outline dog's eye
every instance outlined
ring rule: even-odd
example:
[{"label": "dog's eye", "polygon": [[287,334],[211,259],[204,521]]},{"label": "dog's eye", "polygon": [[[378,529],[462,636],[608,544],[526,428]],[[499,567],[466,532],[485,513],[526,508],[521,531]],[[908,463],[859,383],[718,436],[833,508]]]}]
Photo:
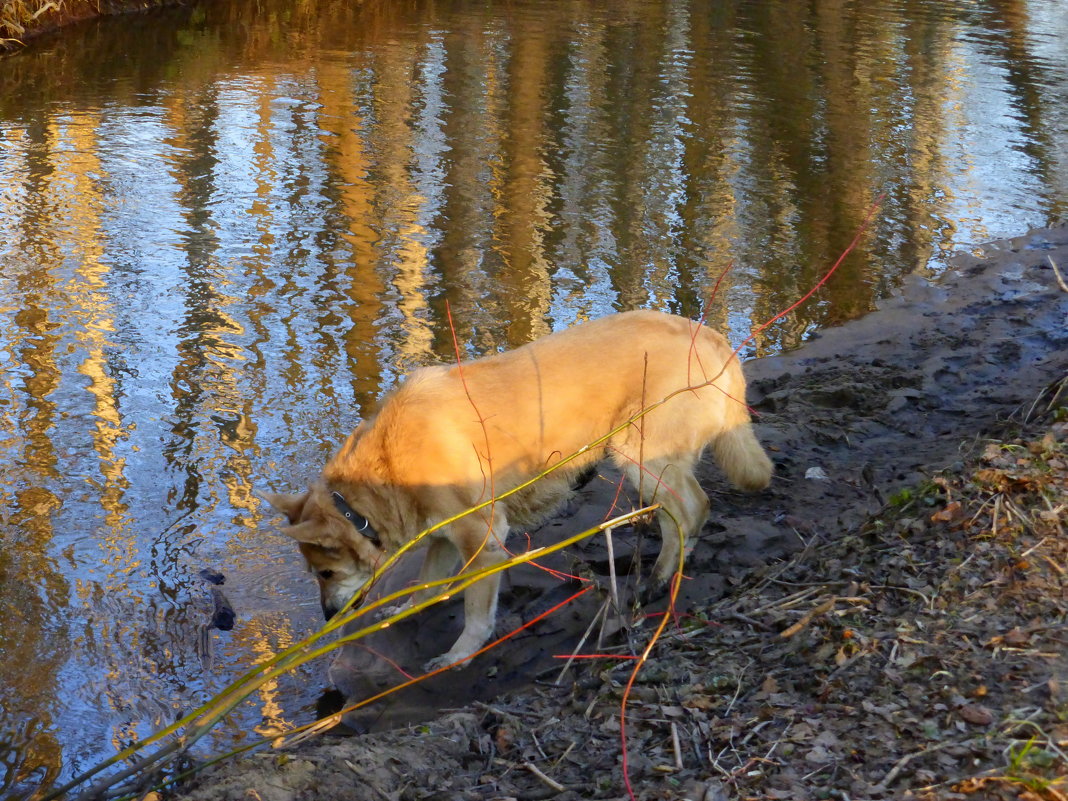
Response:
[{"label": "dog's eye", "polygon": [[318,575],[321,579],[326,580],[330,580],[334,575],[334,571],[327,569],[325,570],[318,571]]}]

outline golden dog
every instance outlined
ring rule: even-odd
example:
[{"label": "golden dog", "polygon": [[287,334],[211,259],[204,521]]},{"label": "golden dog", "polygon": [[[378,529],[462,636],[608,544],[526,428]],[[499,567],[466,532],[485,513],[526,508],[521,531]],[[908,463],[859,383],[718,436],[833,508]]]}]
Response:
[{"label": "golden dog", "polygon": [[[300,495],[272,494],[266,499],[290,520],[283,532],[295,539],[320,585],[322,606],[327,619],[344,606],[392,552],[424,530],[522,484],[572,454],[580,454],[534,484],[455,521],[430,535],[419,583],[449,576],[459,557],[467,571],[485,568],[506,559],[502,545],[510,527],[529,526],[568,497],[572,479],[606,456],[618,465],[646,503],[660,502],[661,550],[652,572],[655,582],[668,581],[679,562],[681,544],[699,532],[708,514],[709,500],[693,475],[693,467],[708,444],[731,484],[746,490],[762,490],[770,480],[773,466],[752,432],[741,366],[723,336],[697,323],[656,311],[632,311],[602,318],[548,336],[514,350],[459,365],[420,368],[385,399],[375,415],[359,426],[325,467],[319,480]],[[427,668],[465,661],[490,638],[495,624],[499,577],[496,573],[468,587],[464,594],[464,627],[454,646]],[[639,411],[664,398],[666,402],[638,417]],[[618,428],[599,445],[586,447]]]}]

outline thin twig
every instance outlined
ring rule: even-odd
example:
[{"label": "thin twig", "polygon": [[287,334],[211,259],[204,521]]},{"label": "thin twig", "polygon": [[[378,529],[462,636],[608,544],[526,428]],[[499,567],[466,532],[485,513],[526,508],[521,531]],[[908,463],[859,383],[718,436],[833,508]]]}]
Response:
[{"label": "thin twig", "polygon": [[671,730],[672,744],[674,753],[676,769],[681,771],[684,767],[681,752],[678,730],[676,722],[672,721],[671,724]]},{"label": "thin twig", "polygon": [[907,754],[898,760],[883,779],[873,789],[881,792],[885,791],[907,765],[910,762],[914,759],[953,746],[959,746],[963,744],[954,740],[949,740],[931,746],[924,749]]},{"label": "thin twig", "polygon": [[837,596],[832,596],[827,599],[803,615],[799,620],[779,634],[780,638],[789,638],[794,636],[806,627],[818,616],[830,611],[834,606],[837,601]]},{"label": "thin twig", "polygon": [[547,775],[531,762],[523,762],[523,767],[541,781],[558,793],[566,791],[567,788]]},{"label": "thin twig", "polygon": [[554,684],[558,686],[561,682],[578,654],[584,646],[588,638],[601,616],[605,614],[608,608],[610,601],[606,598],[599,608],[573,651],[564,665]]},{"label": "thin twig", "polygon": [[1056,279],[1061,289],[1067,293],[1068,293],[1068,286],[1057,265],[1051,256],[1047,256],[1049,262],[1055,273]]},{"label": "thin twig", "polygon": [[605,540],[607,552],[610,583],[609,590],[609,595],[613,612],[619,615],[619,598],[616,574],[612,532],[613,534],[613,528],[610,527],[605,530]]}]

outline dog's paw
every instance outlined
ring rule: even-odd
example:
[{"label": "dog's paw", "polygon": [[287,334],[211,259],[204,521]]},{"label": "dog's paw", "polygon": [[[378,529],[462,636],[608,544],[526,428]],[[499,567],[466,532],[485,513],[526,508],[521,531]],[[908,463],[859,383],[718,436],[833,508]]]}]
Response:
[{"label": "dog's paw", "polygon": [[462,655],[458,656],[448,653],[432,659],[425,663],[424,668],[424,672],[428,673],[447,668],[454,670],[458,670],[464,668],[468,664],[468,660]]},{"label": "dog's paw", "polygon": [[387,619],[406,611],[414,604],[409,600],[402,603],[392,604],[382,607],[378,611],[378,619],[383,620]]},{"label": "dog's paw", "polygon": [[666,596],[670,587],[670,581],[651,578],[642,584],[637,594],[637,599],[640,605],[644,607],[652,604]]}]

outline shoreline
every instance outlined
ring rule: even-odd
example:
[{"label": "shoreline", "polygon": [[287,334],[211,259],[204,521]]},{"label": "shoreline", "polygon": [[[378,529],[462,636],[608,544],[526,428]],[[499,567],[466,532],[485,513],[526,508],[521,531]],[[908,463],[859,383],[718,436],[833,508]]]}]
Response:
[{"label": "shoreline", "polygon": [[65,27],[101,17],[146,13],[154,10],[183,4],[183,0],[109,0],[105,3],[99,3],[92,0],[34,0],[0,0],[0,58],[6,55],[13,55],[27,48],[38,38],[55,32]]}]

